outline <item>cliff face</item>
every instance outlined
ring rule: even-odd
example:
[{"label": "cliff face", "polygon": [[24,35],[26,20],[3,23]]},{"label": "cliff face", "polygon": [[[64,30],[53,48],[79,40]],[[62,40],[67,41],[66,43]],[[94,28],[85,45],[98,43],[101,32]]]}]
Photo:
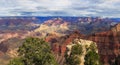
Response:
[{"label": "cliff face", "polygon": [[[82,35],[79,33],[73,33],[68,36],[63,37],[64,39],[62,43],[62,46],[58,41],[55,45],[54,43],[52,48],[55,53],[56,54],[60,54],[64,56],[64,54],[66,50],[66,46],[70,44],[72,41],[73,43],[73,40],[77,38],[78,39],[83,39],[90,40],[94,42],[96,42],[98,48],[98,52],[100,56],[100,58],[103,64],[106,65],[111,65],[115,62],[115,58],[119,56],[117,55],[120,55],[120,32],[106,31],[107,32],[102,32],[89,35],[84,36],[86,35]],[[61,40],[60,38],[59,40]]]},{"label": "cliff face", "polygon": [[47,36],[47,34],[52,34],[50,33],[55,34],[58,36],[62,36],[65,35],[67,30],[70,30],[68,26],[69,22],[67,22],[60,18],[53,18],[55,19],[45,21],[44,23],[40,24],[39,28],[38,28],[33,31],[38,32],[42,34],[42,36]]},{"label": "cliff face", "polygon": [[119,32],[120,30],[120,23],[118,24],[111,29],[113,32]]},{"label": "cliff face", "polygon": [[[113,62],[115,61],[110,59],[113,59],[118,55],[120,51],[119,52],[120,42],[120,24],[116,25],[117,26],[111,29],[113,31],[109,31],[108,30],[110,30],[111,24],[113,25],[115,25],[111,23],[114,22],[108,19],[96,18],[89,18],[91,17],[85,18],[79,18],[79,17],[76,19],[66,19],[56,18],[48,20],[41,24],[39,28],[35,29],[36,25],[32,22],[37,20],[33,18],[29,19],[24,18],[18,19],[17,18],[11,19],[0,19],[0,54],[1,57],[4,56],[6,57],[6,55],[3,55],[8,53],[10,56],[13,52],[14,54],[14,45],[18,45],[16,44],[18,41],[21,42],[20,40],[15,41],[17,39],[13,39],[12,43],[9,39],[14,38],[24,39],[24,38],[28,36],[32,36],[45,37],[45,40],[50,43],[50,44],[52,48],[53,53],[56,54],[56,60],[57,58],[59,63],[63,62],[64,58],[64,54],[66,50],[66,46],[70,44],[73,40],[77,38],[78,39],[85,39],[93,41],[97,43],[100,56],[101,56],[101,60],[106,64],[109,62]],[[91,35],[87,36],[84,35],[84,33],[87,34],[91,34]],[[27,30],[32,30],[32,34],[30,31]],[[74,30],[79,30],[74,32],[73,32]],[[10,48],[12,48],[13,51],[12,52]],[[108,32],[103,32],[107,30]],[[15,47],[15,48],[19,46],[20,45],[16,46]],[[77,31],[81,31],[80,33]],[[92,34],[90,33],[94,33],[96,34]],[[100,32],[102,33],[97,33]],[[2,39],[4,38],[5,40]],[[57,55],[59,54],[60,56]],[[63,65],[62,63],[61,65]],[[33,30],[34,29],[36,30]],[[83,34],[80,34],[81,33]]]},{"label": "cliff face", "polygon": [[12,38],[5,40],[0,43],[0,65],[7,65],[11,59],[17,56],[18,56],[18,55],[17,51],[18,47],[22,45],[23,40],[19,38]]},{"label": "cliff face", "polygon": [[39,25],[35,23],[37,20],[37,18],[26,18],[22,17],[20,18],[12,17],[14,18],[10,17],[12,18],[7,17],[9,18],[0,18],[0,32],[3,31],[8,31],[6,30],[12,31],[25,30],[32,30],[38,26]]},{"label": "cliff face", "polygon": [[40,24],[39,28],[38,28],[33,31],[38,32],[39,32],[43,34],[44,36],[48,33],[51,33],[56,34],[60,36],[65,36],[63,35],[69,34],[75,30],[77,30],[81,31],[82,34],[88,34],[95,33],[99,32],[106,31],[110,30],[110,27],[114,25],[115,25],[113,21],[109,19],[99,18],[85,17],[86,18],[82,17],[84,18],[78,18],[71,20],[72,19],[68,20],[70,19],[59,18],[55,18],[48,20],[41,24]]},{"label": "cliff face", "polygon": [[109,64],[107,65],[114,63],[115,59],[119,54],[120,56],[120,32],[115,32],[110,31],[106,32],[103,32],[94,34],[87,37],[88,39],[93,41],[97,43],[98,48],[100,56],[101,56],[101,61],[105,64]]},{"label": "cliff face", "polygon": [[119,56],[120,54],[120,23],[118,24],[113,27],[112,27],[110,31],[106,31],[98,33],[96,33],[84,36],[83,39],[85,39],[93,41],[97,43],[98,51],[99,54],[102,62],[103,62],[104,65],[111,65],[115,62],[115,58]]},{"label": "cliff face", "polygon": [[[81,32],[75,31],[69,35],[64,36],[60,37],[56,37],[52,38],[48,41],[50,41],[51,44],[52,42],[52,49],[54,53],[55,51],[55,54],[59,54],[63,56],[64,56],[64,54],[66,50],[66,46],[72,42],[73,41],[75,40],[73,39],[79,38],[83,38],[85,36],[79,33]],[[46,37],[49,38],[51,37]],[[54,39],[54,43],[53,41]],[[56,41],[55,42],[55,40],[56,40]]]}]

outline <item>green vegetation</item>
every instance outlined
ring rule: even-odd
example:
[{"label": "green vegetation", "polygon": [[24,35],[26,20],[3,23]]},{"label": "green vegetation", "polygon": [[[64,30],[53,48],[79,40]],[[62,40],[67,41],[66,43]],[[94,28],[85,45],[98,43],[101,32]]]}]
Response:
[{"label": "green vegetation", "polygon": [[[97,45],[96,47],[95,43],[93,43],[89,46],[86,45],[85,47],[82,47],[82,45],[78,44],[73,45],[71,49],[71,53],[69,54],[67,54],[67,51],[65,57],[66,61],[66,65],[80,65],[81,61],[82,62],[81,58],[84,54],[82,53],[84,53],[83,49],[86,49],[86,53],[84,58],[85,60],[84,65],[101,65],[99,60],[100,60],[99,56],[97,52]],[[69,49],[69,51],[70,51],[70,50]]]},{"label": "green vegetation", "polygon": [[85,56],[85,63],[83,64],[88,65],[99,65],[99,57],[97,53],[93,51],[89,51]]},{"label": "green vegetation", "polygon": [[73,46],[72,47],[70,55],[67,55],[67,52],[65,56],[66,62],[67,65],[79,65],[81,60],[80,59],[79,57],[82,55],[83,50],[81,45],[79,44],[77,44]]},{"label": "green vegetation", "polygon": [[16,58],[12,60],[11,60],[9,64],[7,65],[24,65],[23,59],[21,58]]},{"label": "green vegetation", "polygon": [[50,47],[48,44],[49,43],[46,43],[43,39],[35,38],[30,37],[30,38],[25,39],[25,40],[22,46],[20,46],[18,51],[19,53],[19,58],[16,58],[10,61],[11,62],[7,65],[57,65],[56,61],[55,61],[54,57],[51,52]]},{"label": "green vegetation", "polygon": [[97,54],[96,49],[97,49],[94,43],[92,43],[88,49],[87,54],[86,53],[84,60],[85,58],[85,60],[84,64],[87,65],[100,65],[100,60],[99,62],[100,59],[98,53]]},{"label": "green vegetation", "polygon": [[71,55],[82,55],[83,49],[81,45],[79,44],[77,44],[73,46],[71,50]]}]

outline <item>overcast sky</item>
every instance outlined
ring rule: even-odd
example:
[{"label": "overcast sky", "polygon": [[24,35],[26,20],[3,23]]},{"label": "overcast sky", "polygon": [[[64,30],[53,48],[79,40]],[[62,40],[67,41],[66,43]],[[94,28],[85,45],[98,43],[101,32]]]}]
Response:
[{"label": "overcast sky", "polygon": [[120,0],[0,0],[0,16],[93,16],[110,17],[120,17]]}]

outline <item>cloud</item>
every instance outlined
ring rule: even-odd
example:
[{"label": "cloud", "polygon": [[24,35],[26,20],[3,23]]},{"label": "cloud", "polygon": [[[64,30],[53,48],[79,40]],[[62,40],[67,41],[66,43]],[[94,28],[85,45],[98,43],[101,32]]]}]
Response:
[{"label": "cloud", "polygon": [[51,0],[53,1],[49,0],[1,0],[0,5],[0,16],[93,16],[110,17],[120,17],[120,13],[119,15],[120,9],[119,9],[120,7],[120,0]]}]

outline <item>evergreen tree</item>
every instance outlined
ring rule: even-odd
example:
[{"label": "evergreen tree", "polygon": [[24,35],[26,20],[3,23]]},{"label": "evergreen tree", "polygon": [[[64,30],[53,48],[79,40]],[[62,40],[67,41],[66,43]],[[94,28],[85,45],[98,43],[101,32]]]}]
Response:
[{"label": "evergreen tree", "polygon": [[97,48],[94,43],[92,43],[89,48],[86,55],[85,54],[85,59],[84,57],[85,61],[84,64],[87,65],[100,65],[100,60],[99,62],[100,59],[98,53],[96,51]]},{"label": "evergreen tree", "polygon": [[48,46],[48,42],[47,44],[43,39],[35,38],[30,37],[30,38],[25,39],[24,43],[23,44],[19,49],[18,51],[20,55],[21,59],[13,60],[11,61],[9,65],[57,65],[57,63],[55,61],[53,54],[51,53],[51,49],[49,45]]},{"label": "evergreen tree", "polygon": [[22,58],[15,58],[11,61],[10,62],[8,65],[24,65]]},{"label": "evergreen tree", "polygon": [[80,55],[82,55],[83,50],[81,45],[79,44],[77,44],[73,46],[72,47],[70,55],[67,55],[67,53],[65,54],[66,64],[69,65],[79,65],[81,60],[80,59]]}]

